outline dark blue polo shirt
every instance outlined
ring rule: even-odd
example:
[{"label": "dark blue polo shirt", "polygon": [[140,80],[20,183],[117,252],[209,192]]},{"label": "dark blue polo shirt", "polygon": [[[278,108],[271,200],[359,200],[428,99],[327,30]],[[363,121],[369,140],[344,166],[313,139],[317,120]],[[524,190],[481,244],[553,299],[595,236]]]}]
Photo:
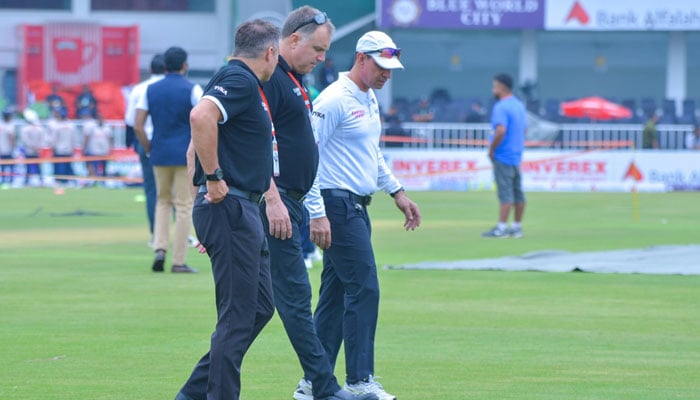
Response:
[{"label": "dark blue polo shirt", "polygon": [[[273,166],[271,124],[269,114],[265,109],[259,92],[260,82],[246,64],[239,60],[231,60],[228,64],[220,69],[210,81],[204,91],[203,101],[212,100],[222,112],[224,120],[219,122],[217,151],[220,166],[223,171],[225,183],[238,189],[262,194],[269,189]],[[197,157],[193,182],[196,185],[206,184],[205,174]]]},{"label": "dark blue polo shirt", "polygon": [[275,184],[280,187],[306,194],[311,187],[316,175],[318,163],[318,151],[309,116],[309,111],[305,105],[304,98],[299,88],[287,73],[291,72],[305,91],[302,81],[303,76],[292,71],[284,59],[280,55],[278,65],[269,81],[262,85],[270,106],[276,132],[279,153],[280,173],[275,179]]},{"label": "dark blue polo shirt", "polygon": [[153,124],[153,132],[150,159],[153,166],[185,166],[187,149],[191,138],[190,132],[189,115],[193,105],[192,95],[194,84],[178,73],[167,73],[164,78],[148,86],[146,93],[149,113]]}]

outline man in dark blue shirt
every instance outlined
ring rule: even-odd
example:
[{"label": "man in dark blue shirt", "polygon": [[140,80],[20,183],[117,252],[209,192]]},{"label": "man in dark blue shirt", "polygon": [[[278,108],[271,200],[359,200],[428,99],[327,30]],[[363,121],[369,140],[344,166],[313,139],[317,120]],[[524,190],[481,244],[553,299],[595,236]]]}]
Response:
[{"label": "man in dark blue shirt", "polygon": [[235,35],[235,51],[229,63],[218,71],[206,87],[203,98],[192,111],[190,117],[192,129],[192,151],[188,152],[188,166],[193,172],[193,184],[199,187],[194,203],[193,220],[197,236],[206,249],[211,261],[214,280],[218,321],[211,339],[210,351],[201,358],[188,380],[177,395],[176,400],[240,400],[240,373],[243,357],[257,336],[273,315],[274,310],[270,277],[268,245],[261,221],[259,207],[263,193],[268,190],[273,170],[272,147],[272,123],[261,86],[272,75],[278,59],[279,29],[268,22],[257,19],[240,24]]},{"label": "man in dark blue shirt", "polygon": [[275,129],[275,138],[279,154],[279,172],[273,177],[270,190],[265,193],[265,201],[261,209],[263,223],[267,232],[270,251],[270,262],[275,305],[304,372],[304,376],[293,395],[296,400],[326,399],[331,400],[354,399],[376,399],[375,395],[355,396],[340,387],[334,375],[330,361],[316,333],[311,312],[311,288],[301,246],[302,238],[300,228],[303,224],[303,201],[315,178],[318,164],[318,151],[310,120],[311,104],[310,96],[303,84],[303,75],[310,72],[318,63],[323,62],[335,28],[325,14],[312,7],[304,6],[291,12],[283,25],[278,66],[269,81],[263,85],[265,95],[269,103]]},{"label": "man in dark blue shirt", "polygon": [[[173,207],[175,210],[175,230],[173,244],[172,272],[181,273],[197,272],[185,263],[191,224],[192,199],[186,165],[186,155],[191,136],[190,131],[189,115],[194,105],[198,103],[202,93],[201,87],[189,81],[184,75],[187,69],[187,53],[181,47],[171,47],[164,53],[166,74],[164,78],[148,86],[146,94],[139,99],[135,120],[134,130],[141,145],[150,158],[155,178],[157,195],[154,223],[154,247],[156,255],[152,265],[153,272],[163,272],[166,252],[169,246],[170,223]],[[148,139],[145,130],[147,115],[151,116],[153,127],[152,140]]]}]

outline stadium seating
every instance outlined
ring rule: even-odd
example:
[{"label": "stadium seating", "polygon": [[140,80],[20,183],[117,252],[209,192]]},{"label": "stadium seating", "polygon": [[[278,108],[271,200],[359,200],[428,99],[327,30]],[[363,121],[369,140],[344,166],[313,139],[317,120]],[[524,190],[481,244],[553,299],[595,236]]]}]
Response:
[{"label": "stadium seating", "polygon": [[[660,99],[658,103],[654,97],[646,97],[639,99],[624,97],[606,96],[606,99],[622,105],[632,110],[633,116],[625,119],[606,121],[607,123],[622,124],[644,124],[653,113],[659,114],[659,124],[694,124],[699,121],[696,100],[691,98],[683,100],[681,112],[677,109],[675,100],[669,99]],[[453,98],[443,89],[439,89],[431,93],[431,107],[435,113],[434,122],[488,122],[494,102],[493,97],[487,97],[486,102],[477,96],[457,97]],[[528,99],[525,103],[527,110],[549,121],[561,123],[592,123],[591,119],[579,118],[568,118],[560,115],[560,105],[562,101],[574,100],[576,98],[567,98],[563,100],[558,98],[547,98],[543,99]],[[398,97],[393,99],[393,103],[399,110],[399,114],[406,117],[404,121],[410,121],[410,116],[418,110],[419,98],[410,99],[403,97]],[[472,104],[479,104],[482,108],[482,112],[478,115],[472,111]]]},{"label": "stadium seating", "polygon": [[676,105],[675,100],[671,99],[664,99],[662,109],[663,114],[666,115],[664,114],[676,115]]},{"label": "stadium seating", "polygon": [[683,101],[682,116],[690,116],[694,117],[696,113],[696,103],[694,99],[686,99]]},{"label": "stadium seating", "polygon": [[676,122],[679,124],[686,124],[693,125],[697,123],[697,120],[694,114],[685,114],[678,117]]},{"label": "stadium seating", "polygon": [[665,113],[660,115],[657,123],[660,124],[675,124],[676,122],[676,115],[672,114]]},{"label": "stadium seating", "polygon": [[644,97],[641,101],[641,108],[643,117],[646,119],[653,114],[657,112],[657,104],[655,99],[650,97]]},{"label": "stadium seating", "polygon": [[558,99],[550,98],[545,100],[544,111],[543,117],[551,121],[560,122],[562,119],[560,113],[560,105],[561,101]]},{"label": "stadium seating", "polygon": [[526,104],[526,106],[527,110],[535,114],[541,115],[541,104],[539,99],[529,99]]}]

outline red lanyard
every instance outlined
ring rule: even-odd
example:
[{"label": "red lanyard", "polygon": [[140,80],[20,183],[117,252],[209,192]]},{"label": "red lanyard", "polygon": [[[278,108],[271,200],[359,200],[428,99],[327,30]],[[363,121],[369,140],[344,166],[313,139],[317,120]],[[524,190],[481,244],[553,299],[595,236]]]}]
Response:
[{"label": "red lanyard", "polygon": [[267,112],[269,116],[272,128],[271,127],[272,136],[273,140],[276,140],[276,134],[274,125],[273,121],[269,104],[262,88],[262,87],[259,86],[259,92],[261,96],[263,102],[265,106]]},{"label": "red lanyard", "polygon": [[279,155],[278,151],[278,147],[276,139],[276,134],[269,104],[262,88],[259,85],[259,91],[263,102],[269,117],[271,125],[272,141],[273,168],[273,176],[277,177],[280,173]]},{"label": "red lanyard", "polygon": [[304,100],[305,105],[309,113],[311,112],[311,103],[309,98],[304,88],[294,76],[291,71],[287,71],[287,74],[299,89],[300,90]]}]

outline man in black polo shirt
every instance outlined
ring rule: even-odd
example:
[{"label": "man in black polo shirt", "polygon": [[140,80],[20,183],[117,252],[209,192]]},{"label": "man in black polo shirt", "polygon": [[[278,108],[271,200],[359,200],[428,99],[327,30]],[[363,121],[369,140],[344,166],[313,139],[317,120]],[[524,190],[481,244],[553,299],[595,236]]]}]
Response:
[{"label": "man in black polo shirt", "polygon": [[355,396],[340,388],[324,349],[316,334],[311,313],[311,289],[302,251],[300,227],[303,221],[303,198],[311,187],[316,175],[318,160],[318,152],[310,121],[311,103],[308,93],[302,84],[303,75],[310,72],[317,64],[323,62],[335,28],[325,14],[312,7],[304,6],[291,12],[283,25],[278,66],[269,81],[263,85],[265,95],[268,100],[276,133],[275,137],[279,151],[279,173],[273,177],[270,190],[265,193],[265,202],[261,208],[263,223],[268,234],[275,305],[304,371],[304,376],[293,395],[296,400],[326,399],[331,400],[354,399],[377,399],[373,396]]},{"label": "man in black polo shirt", "polygon": [[268,190],[273,169],[272,126],[261,84],[270,78],[277,63],[280,33],[278,28],[264,20],[253,20],[240,25],[236,32],[234,57],[210,81],[201,100],[191,113],[192,143],[195,153],[193,183],[199,187],[193,210],[193,220],[197,236],[206,249],[211,261],[214,280],[218,321],[211,342],[210,351],[204,355],[177,396],[176,400],[238,400],[240,392],[240,368],[245,353],[274,312],[269,266],[269,251],[259,212],[259,203],[264,192]]}]

